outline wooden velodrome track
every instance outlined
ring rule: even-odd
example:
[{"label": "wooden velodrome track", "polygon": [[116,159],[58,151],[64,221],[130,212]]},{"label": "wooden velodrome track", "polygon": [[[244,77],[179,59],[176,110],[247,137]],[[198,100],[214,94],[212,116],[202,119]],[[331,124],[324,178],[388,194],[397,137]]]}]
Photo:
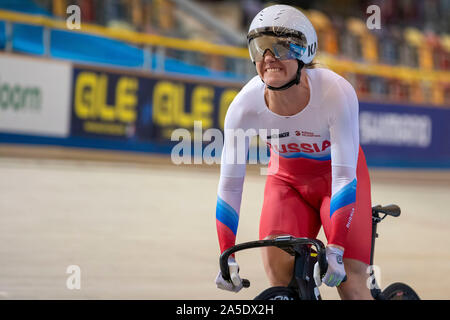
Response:
[{"label": "wooden velodrome track", "polygon": [[[250,278],[252,286],[236,294],[216,289],[214,281],[218,271],[218,248],[215,225],[215,208],[219,166],[174,166],[166,158],[105,152],[88,152],[71,149],[13,146],[1,145],[0,151],[0,299],[251,299],[268,286],[263,269],[259,249],[242,252],[237,255],[242,277]],[[381,286],[386,287],[390,282],[401,281],[410,284],[423,299],[450,299],[450,211],[448,205],[450,190],[450,171],[396,171],[371,169],[373,204],[397,203],[403,209],[400,218],[387,218],[379,226],[380,237],[377,241],[375,263],[381,270]],[[256,240],[265,178],[250,168],[246,177],[237,242]],[[78,265],[81,271],[81,289],[68,290],[66,268],[71,265]],[[321,286],[324,299],[338,299],[337,290]],[[318,237],[324,239],[322,231]]]}]

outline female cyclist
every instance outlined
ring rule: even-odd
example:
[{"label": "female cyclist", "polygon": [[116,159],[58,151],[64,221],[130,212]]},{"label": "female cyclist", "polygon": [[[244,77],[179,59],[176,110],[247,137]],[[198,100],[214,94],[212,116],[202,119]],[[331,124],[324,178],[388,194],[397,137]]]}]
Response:
[{"label": "female cyclist", "polygon": [[[323,225],[328,244],[326,250],[329,267],[322,281],[329,286],[336,286],[342,299],[372,299],[366,283],[371,244],[371,207],[369,174],[363,152],[359,145],[358,100],[354,89],[344,78],[327,69],[314,67],[312,62],[317,50],[317,37],[313,26],[303,13],[288,5],[274,5],[264,9],[256,16],[251,24],[248,35],[249,52],[258,74],[244,86],[229,107],[225,120],[225,141],[222,157],[216,214],[216,223],[220,248],[222,252],[235,244],[246,164],[235,160],[240,144],[234,142],[234,135],[226,134],[240,129],[254,132],[278,130],[278,136],[260,136],[270,148],[269,174],[266,181],[263,206],[260,221],[260,239],[269,239],[282,235],[315,238]],[[287,286],[292,279],[294,258],[278,248],[268,247],[263,249],[262,255],[265,270],[272,286]],[[242,287],[238,266],[233,256],[229,261],[231,281],[225,281],[219,271],[216,282],[218,288],[238,292]],[[247,155],[249,141],[247,135],[244,151]],[[341,283],[346,274],[348,280]]]}]

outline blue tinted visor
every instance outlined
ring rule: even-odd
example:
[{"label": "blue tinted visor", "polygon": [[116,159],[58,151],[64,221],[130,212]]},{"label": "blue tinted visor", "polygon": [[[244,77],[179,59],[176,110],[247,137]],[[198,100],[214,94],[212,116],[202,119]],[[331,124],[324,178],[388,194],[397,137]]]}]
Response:
[{"label": "blue tinted visor", "polygon": [[274,57],[280,60],[296,59],[300,59],[304,54],[306,50],[306,46],[303,41],[297,38],[291,37],[285,37],[265,35],[261,35],[253,38],[249,40],[249,50],[251,58],[253,62],[258,62],[262,61],[265,53],[268,49],[274,56]]}]

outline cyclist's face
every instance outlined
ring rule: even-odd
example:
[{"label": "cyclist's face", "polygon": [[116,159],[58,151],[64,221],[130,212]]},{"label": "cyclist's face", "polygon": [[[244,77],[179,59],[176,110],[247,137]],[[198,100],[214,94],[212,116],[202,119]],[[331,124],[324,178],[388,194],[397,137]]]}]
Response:
[{"label": "cyclist's face", "polygon": [[264,81],[267,84],[274,87],[278,87],[283,85],[291,80],[295,78],[297,70],[298,64],[296,59],[280,60],[274,57],[271,51],[267,50],[264,55],[262,61],[256,63],[256,69],[258,74]]}]

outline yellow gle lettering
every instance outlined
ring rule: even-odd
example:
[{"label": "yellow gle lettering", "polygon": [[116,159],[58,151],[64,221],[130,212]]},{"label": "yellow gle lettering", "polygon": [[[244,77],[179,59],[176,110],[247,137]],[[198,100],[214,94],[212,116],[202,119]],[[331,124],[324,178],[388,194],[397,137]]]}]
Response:
[{"label": "yellow gle lettering", "polygon": [[153,112],[152,116],[154,122],[161,126],[168,126],[173,124],[173,111],[175,108],[178,99],[177,96],[177,86],[171,83],[166,81],[162,81],[157,83],[154,88],[153,97]]},{"label": "yellow gle lettering", "polygon": [[116,85],[115,92],[115,104],[111,105],[107,105],[108,89],[108,74],[102,74],[98,75],[92,72],[80,72],[76,80],[75,89],[74,106],[75,114],[81,119],[99,119],[110,122],[116,121],[125,122],[134,122],[137,117],[137,113],[136,109],[138,101],[137,97],[138,81],[136,78],[124,77],[120,77]]},{"label": "yellow gle lettering", "polygon": [[96,98],[97,96],[96,106],[98,109],[96,112],[102,120],[110,121],[114,121],[115,117],[115,113],[114,106],[109,106],[107,103],[108,78],[106,74],[100,74],[97,79],[97,87]]},{"label": "yellow gle lettering", "polygon": [[185,85],[172,83],[167,81],[161,81],[155,85],[153,93],[153,113],[152,115],[154,123],[162,127],[177,126],[185,128],[194,128],[194,121],[201,121],[203,129],[212,127],[213,123],[212,115],[214,108],[213,99],[214,101],[214,89],[211,87],[199,85],[192,90],[191,103],[191,111],[186,111],[185,94]]},{"label": "yellow gle lettering", "polygon": [[95,73],[89,72],[81,72],[78,76],[76,81],[75,88],[74,110],[78,118],[83,119],[87,119],[90,117],[95,116],[94,104],[95,98],[97,81],[97,77]]},{"label": "yellow gle lettering", "polygon": [[202,121],[202,128],[210,128],[213,123],[211,115],[214,107],[213,108],[214,89],[210,87],[202,86],[198,86],[194,88],[192,95],[192,118],[189,126],[193,128],[193,121]]},{"label": "yellow gle lettering", "polygon": [[137,102],[138,104],[136,93],[138,89],[138,80],[135,78],[122,77],[119,80],[116,87],[116,101],[117,119],[123,122],[130,123],[135,121],[137,117],[136,110]]}]

